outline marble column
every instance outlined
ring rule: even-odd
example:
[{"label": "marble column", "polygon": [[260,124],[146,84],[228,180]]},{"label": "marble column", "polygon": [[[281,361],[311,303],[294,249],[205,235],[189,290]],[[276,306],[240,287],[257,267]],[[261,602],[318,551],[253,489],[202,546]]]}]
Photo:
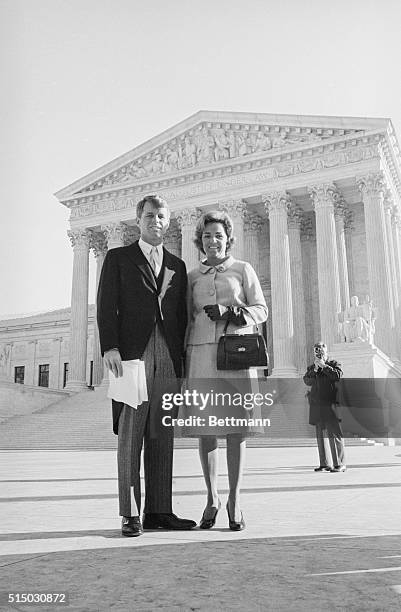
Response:
[{"label": "marble column", "polygon": [[317,276],[313,270],[314,255],[316,251],[316,238],[311,216],[303,215],[301,222],[301,234],[302,272],[303,286],[305,301],[305,319],[306,337],[309,341],[306,346],[307,363],[309,364],[313,362],[314,355],[313,350],[313,344],[320,335],[320,319],[318,307],[318,294],[316,297],[317,309],[314,309],[314,295],[313,290],[316,286],[315,279]]},{"label": "marble column", "polygon": [[28,348],[29,348],[28,352],[27,367],[25,373],[25,384],[34,386],[38,386],[38,382],[36,368],[36,356],[38,340],[29,340],[28,343]]},{"label": "marble column", "polygon": [[246,203],[241,200],[227,200],[219,202],[219,209],[227,213],[233,221],[235,242],[231,250],[233,257],[240,260],[244,260],[245,253],[244,238],[244,222],[247,209]]},{"label": "marble column", "polygon": [[340,290],[341,310],[343,311],[350,306],[350,298],[348,272],[347,257],[345,237],[345,225],[344,221],[345,213],[345,204],[341,197],[336,202],[334,212],[335,219],[336,237],[338,260],[339,278]]},{"label": "marble column", "polygon": [[294,333],[294,362],[300,375],[306,371],[307,361],[306,338],[305,309],[305,303],[303,277],[303,271],[301,245],[301,225],[303,216],[300,208],[292,204],[289,209],[288,214],[288,225],[289,245],[291,276],[292,298]]},{"label": "marble column", "polygon": [[270,251],[271,273],[272,318],[273,334],[274,365],[272,376],[287,378],[297,376],[297,370],[294,361],[294,330],[292,300],[292,293],[289,242],[287,214],[288,204],[288,195],[284,192],[276,192],[269,194],[263,195],[263,201],[270,220]]},{"label": "marble column", "polygon": [[392,220],[394,205],[390,190],[386,190],[384,193],[384,206],[386,230],[387,241],[389,257],[390,271],[391,290],[393,305],[396,334],[396,339],[393,348],[395,352],[393,356],[396,361],[401,362],[401,332],[400,309],[400,300],[396,261],[396,245],[394,241],[393,226]]},{"label": "marble column", "polygon": [[130,228],[126,223],[120,222],[115,223],[111,223],[101,226],[101,229],[105,236],[107,241],[107,249],[117,248],[125,245],[125,241],[130,233]]},{"label": "marble column", "polygon": [[[101,384],[104,377],[104,368],[103,359],[101,353],[99,338],[99,332],[97,323],[96,308],[96,301],[95,304],[95,311],[93,339],[93,386],[98,386]],[[105,256],[107,252],[107,245],[104,233],[93,233],[91,237],[90,247],[92,248],[96,263],[96,297],[97,294],[100,276]]]},{"label": "marble column", "polygon": [[[399,208],[395,206],[393,209],[392,222],[392,228],[394,251],[394,255],[396,275],[397,286],[399,301],[401,301],[401,213]],[[401,312],[399,312],[399,317],[401,320]],[[401,304],[399,302],[400,309],[401,309]]]},{"label": "marble column", "polygon": [[[164,245],[167,250],[176,256],[181,258],[181,236],[179,228],[171,225],[170,226],[164,238]],[[195,248],[195,245],[192,246]]]},{"label": "marble column", "polygon": [[340,339],[339,330],[339,314],[341,310],[340,290],[336,236],[334,213],[334,196],[336,189],[333,185],[323,184],[310,187],[309,191],[314,205],[316,225],[317,259],[318,271],[319,305],[321,329],[321,340],[327,344],[329,349]]},{"label": "marble column", "polygon": [[260,281],[262,276],[259,247],[258,241],[262,226],[262,220],[260,216],[255,213],[246,213],[244,221],[244,260],[252,265]]},{"label": "marble column", "polygon": [[49,388],[56,389],[60,389],[60,361],[61,349],[62,337],[58,337],[53,339],[52,353],[52,357],[50,366],[49,381]]},{"label": "marble column", "polygon": [[[398,312],[395,312],[396,322],[398,326],[399,330],[401,330],[401,216],[399,207],[395,206],[393,207],[392,224],[392,228],[394,249],[394,253],[397,287],[399,300],[398,307]],[[398,337],[401,345],[401,331],[399,331]],[[399,355],[399,360],[400,362],[401,355]],[[399,350],[401,351],[401,346]]]},{"label": "marble column", "polygon": [[384,189],[383,173],[379,172],[358,178],[357,183],[362,195],[364,207],[366,239],[370,296],[374,305],[378,310],[376,322],[376,331],[373,342],[385,353],[390,357],[394,352],[394,312],[392,300],[390,266],[386,238],[386,228],[383,201]]},{"label": "marble column", "polygon": [[12,368],[13,356],[14,342],[10,342],[7,346],[9,347],[8,350],[8,355],[7,372],[7,376],[8,380],[13,382],[14,380],[13,372]]},{"label": "marble column", "polygon": [[87,389],[86,371],[87,351],[88,319],[88,288],[89,266],[89,251],[90,231],[86,229],[81,230],[72,230],[68,232],[74,251],[71,310],[70,335],[69,368],[69,379],[65,388],[70,391],[82,391]]},{"label": "marble column", "polygon": [[13,342],[7,343],[0,347],[0,380],[10,382],[14,382],[14,377],[12,369],[12,362]]},{"label": "marble column", "polygon": [[397,282],[397,277],[395,259],[394,241],[392,227],[392,218],[393,202],[389,190],[386,190],[383,203],[384,205],[386,233],[389,257],[390,271],[390,275],[394,312],[398,311],[399,303],[399,298]]},{"label": "marble column", "polygon": [[344,214],[344,233],[345,247],[347,266],[348,277],[349,295],[355,295],[355,285],[354,274],[353,257],[352,240],[352,236],[354,228],[353,222],[354,218],[353,212],[349,209],[345,209]]},{"label": "marble column", "polygon": [[186,208],[175,212],[175,217],[177,220],[178,225],[181,231],[181,256],[185,263],[188,272],[197,267],[199,263],[200,254],[193,241],[195,237],[195,230],[197,222],[202,213],[194,208]]}]

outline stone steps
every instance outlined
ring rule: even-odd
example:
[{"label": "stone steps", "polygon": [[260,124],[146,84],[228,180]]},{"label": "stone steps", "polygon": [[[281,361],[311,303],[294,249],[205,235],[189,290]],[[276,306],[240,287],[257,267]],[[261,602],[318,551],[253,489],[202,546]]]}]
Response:
[{"label": "stone steps", "polygon": [[[12,416],[2,423],[0,431],[0,450],[112,450],[117,448],[117,437],[112,432],[111,406],[105,388],[99,388],[94,391],[87,391],[70,396],[30,414]],[[271,420],[272,426],[265,436],[252,437],[248,439],[248,447],[315,446],[314,429],[307,425],[307,407],[302,404],[303,397],[292,406],[280,404],[267,415]],[[198,444],[197,439],[177,437],[175,443],[175,448],[195,448]],[[348,441],[348,444],[368,444],[369,442],[356,439]],[[220,445],[224,446],[224,440],[220,440]]]}]

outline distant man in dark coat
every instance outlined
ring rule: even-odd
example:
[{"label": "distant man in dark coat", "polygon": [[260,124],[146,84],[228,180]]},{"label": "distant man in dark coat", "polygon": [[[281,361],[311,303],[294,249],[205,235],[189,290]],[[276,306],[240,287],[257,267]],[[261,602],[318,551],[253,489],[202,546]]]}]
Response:
[{"label": "distant man in dark coat", "polygon": [[[162,425],[161,398],[170,382],[182,376],[184,341],[187,320],[186,301],[187,277],[185,263],[163,247],[163,238],[169,226],[170,214],[166,201],[155,195],[148,195],[137,204],[137,223],[140,230],[140,239],[129,246],[109,250],[105,258],[99,283],[97,313],[101,349],[106,366],[117,378],[123,374],[122,361],[139,359],[144,361],[148,400],[137,407],[113,401],[113,431],[118,434],[118,469],[120,514],[122,518],[122,536],[140,536],[144,529],[190,529],[197,525],[194,521],[179,518],[172,513],[172,478],[173,428]],[[144,444],[145,499],[143,527],[140,518],[141,499],[140,476],[140,456]]]},{"label": "distant man in dark coat", "polygon": [[[328,359],[327,346],[322,342],[317,342],[314,346],[314,363],[308,367],[303,379],[306,385],[312,387],[308,393],[310,408],[309,423],[315,426],[320,463],[319,467],[314,469],[318,472],[325,471],[340,472],[347,470],[344,461],[344,444],[342,431],[336,403],[337,395],[336,383],[340,380],[342,373],[341,365],[337,361]],[[326,440],[328,436],[332,461],[328,460]]]}]

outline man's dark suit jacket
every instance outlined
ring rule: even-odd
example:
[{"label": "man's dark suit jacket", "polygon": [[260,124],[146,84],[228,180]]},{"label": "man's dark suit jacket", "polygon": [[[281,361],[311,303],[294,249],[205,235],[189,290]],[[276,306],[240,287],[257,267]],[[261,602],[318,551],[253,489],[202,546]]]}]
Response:
[{"label": "man's dark suit jacket", "polygon": [[[187,322],[187,311],[186,302],[187,280],[186,268],[183,261],[163,248],[163,264],[157,282],[146,258],[140,249],[138,241],[129,246],[109,250],[105,258],[99,282],[97,301],[97,317],[102,355],[109,349],[119,348],[122,360],[141,359],[154,327],[157,320],[164,334],[177,377],[182,375],[184,340]],[[118,418],[123,404],[113,401],[113,431],[117,434]],[[161,314],[158,296],[163,286],[164,273],[169,283],[161,302]]]},{"label": "man's dark suit jacket", "polygon": [[314,365],[308,366],[307,371],[303,378],[306,385],[311,386],[308,396],[310,408],[309,420],[309,424],[313,425],[322,424],[338,419],[333,409],[337,399],[337,389],[336,384],[340,379],[342,375],[341,365],[336,360],[328,360],[325,365],[325,368],[319,368],[317,372],[314,371]]}]

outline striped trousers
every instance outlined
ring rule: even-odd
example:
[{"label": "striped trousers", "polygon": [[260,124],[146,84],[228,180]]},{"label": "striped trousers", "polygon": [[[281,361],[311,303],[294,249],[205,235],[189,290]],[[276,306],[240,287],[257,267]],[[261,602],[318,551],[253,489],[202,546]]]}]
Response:
[{"label": "striped trousers", "polygon": [[119,510],[121,516],[140,516],[141,504],[141,490],[140,471],[142,446],[144,450],[145,503],[144,513],[172,513],[172,470],[174,435],[173,427],[162,426],[161,396],[173,383],[177,387],[176,376],[165,339],[157,323],[142,356],[145,366],[148,395],[148,400],[135,409],[125,404],[120,414],[118,426],[118,449],[117,453],[119,498]]}]

